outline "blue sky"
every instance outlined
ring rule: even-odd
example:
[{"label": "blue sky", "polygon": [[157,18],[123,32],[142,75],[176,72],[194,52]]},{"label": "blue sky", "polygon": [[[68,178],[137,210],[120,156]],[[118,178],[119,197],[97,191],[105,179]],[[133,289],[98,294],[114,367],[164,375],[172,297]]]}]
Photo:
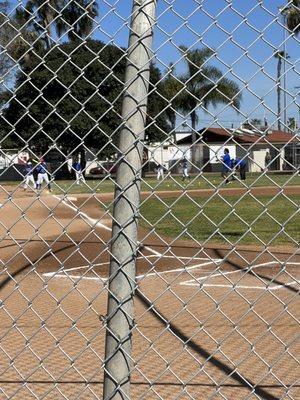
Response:
[{"label": "blue sky", "polygon": [[[153,46],[156,57],[156,64],[162,71],[166,71],[166,66],[171,62],[176,64],[176,72],[181,74],[184,70],[184,63],[180,61],[180,54],[177,48],[182,44],[194,48],[207,46],[215,50],[217,54],[215,58],[211,60],[211,64],[218,66],[228,78],[234,79],[242,89],[243,100],[239,114],[227,107],[222,106],[215,109],[209,109],[209,113],[200,112],[200,126],[215,123],[228,126],[237,126],[247,118],[258,118],[262,119],[266,116],[270,124],[274,121],[277,108],[276,79],[277,69],[277,61],[273,56],[276,51],[283,50],[284,40],[283,19],[278,9],[287,3],[283,0],[158,0],[157,11],[157,24],[155,29]],[[105,41],[111,41],[119,45],[126,46],[128,39],[127,23],[131,12],[132,1],[103,1],[99,0],[99,19],[101,23],[100,30],[96,33],[96,37]],[[299,98],[296,87],[300,85],[300,75],[299,50],[300,38],[292,38],[287,31],[286,46],[290,58],[286,64],[287,110],[287,117],[295,117],[299,122]]]},{"label": "blue sky", "polygon": [[[291,36],[287,31],[285,40],[283,19],[278,9],[288,3],[286,0],[157,0],[157,19],[154,35],[153,46],[156,64],[164,74],[169,63],[176,64],[175,73],[179,74],[184,72],[185,68],[184,62],[180,61],[181,56],[178,50],[178,46],[183,45],[193,48],[207,46],[216,51],[216,56],[211,60],[211,64],[220,68],[228,78],[235,80],[242,90],[242,102],[239,114],[227,106],[222,106],[215,109],[210,108],[207,112],[199,111],[199,128],[205,125],[238,126],[247,119],[257,118],[262,119],[266,116],[270,124],[274,123],[277,110],[276,77],[277,71],[277,61],[274,56],[275,51],[282,50],[285,42],[289,58],[286,64],[286,89],[287,117],[295,117],[300,126],[299,115],[299,89],[295,88],[300,85],[300,64],[299,60],[300,36],[296,38]],[[97,0],[99,8],[99,15],[97,19],[97,26],[93,34],[94,38],[126,47],[128,42],[128,26],[132,9],[132,0]],[[178,124],[183,120],[178,117]]]}]

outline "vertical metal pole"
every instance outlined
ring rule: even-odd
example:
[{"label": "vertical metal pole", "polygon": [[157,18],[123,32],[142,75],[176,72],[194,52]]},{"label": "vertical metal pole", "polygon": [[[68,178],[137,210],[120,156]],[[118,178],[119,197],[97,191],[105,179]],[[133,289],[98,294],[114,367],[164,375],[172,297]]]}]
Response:
[{"label": "vertical metal pole", "polygon": [[127,64],[125,78],[125,91],[122,109],[122,115],[124,124],[120,136],[119,148],[120,154],[120,161],[117,173],[116,184],[111,245],[111,255],[108,290],[108,305],[106,321],[106,339],[104,369],[104,383],[103,396],[104,400],[130,399],[130,376],[132,369],[132,347],[131,338],[134,325],[134,314],[133,303],[135,287],[135,269],[138,246],[137,237],[138,215],[140,200],[140,179],[143,154],[143,144],[146,116],[147,99],[150,70],[150,65],[153,28],[155,20],[156,0],[133,0],[133,8],[131,21]]},{"label": "vertical metal pole", "polygon": [[283,57],[284,55],[283,62],[283,86],[284,92],[283,96],[284,100],[283,111],[284,129],[283,129],[286,133],[287,129],[287,109],[286,111],[287,103],[287,92],[286,94],[287,87],[286,68],[286,60],[288,56],[287,53],[287,46],[286,42],[287,38],[286,21],[286,14],[284,14],[284,44],[283,53],[284,51]]}]

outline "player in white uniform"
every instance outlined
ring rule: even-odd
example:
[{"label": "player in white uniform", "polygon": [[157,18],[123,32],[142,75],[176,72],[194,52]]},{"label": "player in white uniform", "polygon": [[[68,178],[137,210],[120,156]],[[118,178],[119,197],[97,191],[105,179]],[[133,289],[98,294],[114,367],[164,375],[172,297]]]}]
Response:
[{"label": "player in white uniform", "polygon": [[158,163],[157,170],[157,180],[164,179],[164,169],[163,165],[159,164]]},{"label": "player in white uniform", "polygon": [[36,169],[38,173],[36,188],[39,190],[41,189],[41,184],[45,181],[50,191],[51,189],[49,186],[49,180],[47,168],[45,161],[42,159],[41,159],[39,164]]},{"label": "player in white uniform", "polygon": [[29,186],[30,188],[30,184],[32,184],[32,186],[35,190],[35,181],[33,175],[33,170],[32,163],[29,161],[27,161],[27,163],[25,167],[25,173],[26,173],[25,177],[24,186],[23,186],[25,191]]},{"label": "player in white uniform", "polygon": [[85,179],[83,174],[82,172],[81,165],[79,161],[75,161],[72,165],[73,168],[75,172],[76,176],[76,184],[79,185],[81,180],[84,184],[85,183]]}]

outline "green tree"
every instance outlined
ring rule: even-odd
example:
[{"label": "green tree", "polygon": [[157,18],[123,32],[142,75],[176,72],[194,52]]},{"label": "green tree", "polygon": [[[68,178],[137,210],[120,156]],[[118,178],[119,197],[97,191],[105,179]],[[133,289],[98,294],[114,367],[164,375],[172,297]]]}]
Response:
[{"label": "green tree", "polygon": [[165,113],[168,119],[169,124],[171,128],[171,132],[173,136],[173,142],[175,143],[177,142],[175,128],[176,130],[176,97],[178,93],[182,87],[182,83],[175,77],[174,72],[174,65],[171,63],[169,66],[169,70],[165,73],[165,77],[159,86],[158,90],[161,96],[165,103],[164,106]]},{"label": "green tree", "polygon": [[254,118],[250,120],[250,123],[251,127],[258,128],[259,130],[262,126],[262,123],[261,119],[255,118]]},{"label": "green tree", "polygon": [[241,99],[240,90],[237,84],[233,81],[223,76],[223,72],[219,69],[208,64],[209,60],[213,54],[213,51],[207,48],[189,50],[184,46],[180,46],[187,68],[187,72],[177,78],[181,83],[181,88],[176,98],[176,107],[191,118],[192,138],[193,145],[191,149],[192,161],[194,165],[202,159],[196,160],[196,154],[194,145],[197,141],[198,137],[196,130],[198,119],[198,114],[199,108],[207,110],[210,105],[214,107],[220,104],[229,104],[235,108],[239,108]]},{"label": "green tree", "polygon": [[[118,136],[122,128],[121,107],[126,64],[125,51],[113,45],[106,45],[100,41],[89,40],[82,46],[77,46],[76,42],[53,47],[49,50],[40,50],[36,57],[29,63],[23,65],[22,70],[17,76],[16,87],[10,98],[8,93],[7,105],[3,110],[3,117],[1,123],[3,135],[14,127],[13,132],[9,136],[19,145],[34,149],[36,154],[43,153],[53,144],[59,146],[65,154],[82,151],[85,147],[101,149],[101,157],[117,153]],[[154,91],[149,97],[147,134],[156,140],[160,139],[170,129],[160,106],[161,100]],[[161,79],[161,75],[158,69],[151,66],[150,87],[154,88]]]},{"label": "green tree", "polygon": [[27,31],[36,32],[43,41],[46,47],[50,48],[51,44],[51,30],[53,21],[58,17],[60,4],[59,0],[28,0],[25,5],[25,7],[19,6],[16,10],[15,14],[15,18],[19,23],[21,25],[26,26]]},{"label": "green tree", "polygon": [[23,25],[23,21],[16,17],[16,15],[10,16],[9,9],[10,6],[8,2],[2,2],[0,5],[0,76],[2,80],[7,82],[10,79],[11,71],[17,63],[27,60],[32,52],[32,49],[37,47],[37,42],[38,42],[36,33],[27,31],[27,30]]},{"label": "green tree", "polygon": [[66,32],[70,40],[77,41],[85,37],[91,33],[94,22],[93,18],[98,15],[98,8],[97,3],[93,0],[70,0],[72,1],[64,0],[28,0],[24,8],[22,7],[17,8],[15,18],[20,21],[27,21],[26,28],[30,31],[39,33],[45,44],[46,48],[50,49],[52,42],[52,32],[54,27],[59,36]]},{"label": "green tree", "polygon": [[62,7],[61,15],[56,22],[56,30],[58,35],[60,36],[66,32],[70,41],[79,41],[88,36],[92,31],[94,23],[94,19],[98,14],[98,5],[95,1],[85,0],[73,0],[69,1],[65,0],[64,7]]},{"label": "green tree", "polygon": [[288,29],[298,35],[300,31],[300,0],[291,0],[293,1],[289,2],[288,6],[283,9],[282,12],[285,18]]},{"label": "green tree", "polygon": [[297,128],[297,123],[295,118],[293,117],[289,117],[287,123],[289,129],[294,132]]},{"label": "green tree", "polygon": [[[4,1],[6,2],[0,2],[0,73],[1,81],[9,69],[11,64],[11,62],[9,58],[5,53],[5,48],[10,39],[11,33],[10,35],[11,30],[8,23],[9,19],[7,14],[9,5],[8,2]],[[0,93],[1,91],[1,83],[0,85]]]}]

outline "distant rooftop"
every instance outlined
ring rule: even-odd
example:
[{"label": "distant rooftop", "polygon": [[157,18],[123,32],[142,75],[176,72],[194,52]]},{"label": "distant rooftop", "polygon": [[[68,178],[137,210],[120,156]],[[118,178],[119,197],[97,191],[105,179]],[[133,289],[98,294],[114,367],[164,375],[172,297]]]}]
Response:
[{"label": "distant rooftop", "polygon": [[[290,133],[278,130],[269,129],[265,132],[260,132],[260,131],[242,128],[236,129],[231,129],[208,127],[209,128],[204,128],[197,132],[198,136],[201,137],[204,142],[222,142],[231,139],[235,142],[243,144],[260,143],[285,144],[291,142],[300,142],[300,137],[295,133]],[[178,140],[177,144],[192,144],[192,137],[191,133],[183,138]]]}]

